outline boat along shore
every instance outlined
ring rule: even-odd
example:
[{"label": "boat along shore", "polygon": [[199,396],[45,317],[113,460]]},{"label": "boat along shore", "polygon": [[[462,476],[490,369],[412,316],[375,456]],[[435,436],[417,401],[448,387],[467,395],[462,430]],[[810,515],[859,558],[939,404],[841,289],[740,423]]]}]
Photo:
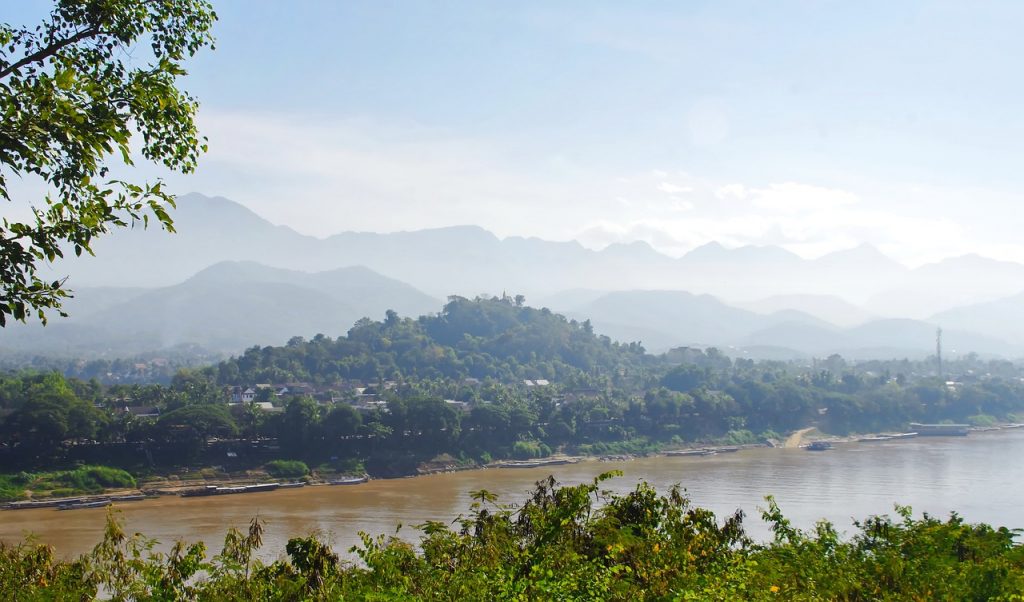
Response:
[{"label": "boat along shore", "polygon": [[[182,486],[154,488],[61,498],[50,498],[9,502],[0,506],[4,510],[51,508],[65,510],[99,508],[118,503],[142,501],[159,496],[176,495],[183,497],[199,497],[264,492],[313,486],[338,485],[358,485],[372,480],[366,475],[351,477],[340,477],[320,482],[281,482],[241,484],[234,480],[228,479],[214,483],[207,482],[201,486]],[[555,456],[530,460],[515,460],[496,462],[484,466],[461,467],[457,470],[476,470],[492,468],[536,468],[576,463],[585,461],[630,460],[636,456],[619,454],[611,456]],[[779,447],[771,442],[767,443],[711,447],[707,446],[663,451],[655,454],[669,457],[688,456],[711,456],[761,447]],[[902,432],[898,433],[859,434],[842,437],[827,437],[816,440],[833,444],[867,443],[898,440],[923,436],[916,432]],[[947,427],[955,427],[956,433],[941,436],[958,436],[966,434],[1024,428],[1024,422],[980,427],[968,427],[965,433],[960,432],[962,425],[941,425]],[[810,444],[800,444],[800,448],[805,448]]]}]

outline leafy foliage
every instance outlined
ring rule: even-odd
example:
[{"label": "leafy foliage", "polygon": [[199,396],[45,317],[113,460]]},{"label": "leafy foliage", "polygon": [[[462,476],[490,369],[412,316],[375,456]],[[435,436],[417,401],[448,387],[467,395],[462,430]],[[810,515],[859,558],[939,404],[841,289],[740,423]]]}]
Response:
[{"label": "leafy foliage", "polygon": [[216,17],[207,0],[58,0],[48,19],[37,27],[0,26],[0,196],[10,201],[8,177],[37,177],[49,191],[41,203],[32,202],[33,219],[25,222],[4,221],[0,230],[0,327],[11,317],[22,321],[34,311],[45,322],[45,309],[60,309],[62,299],[68,295],[61,280],[46,282],[37,275],[37,264],[63,256],[66,249],[91,254],[93,239],[112,228],[148,222],[151,215],[165,229],[174,230],[167,210],[175,204],[160,183],[141,185],[109,179],[110,156],[132,165],[132,136],[141,141],[141,157],[171,170],[191,172],[206,144],[198,135],[194,121],[198,101],[175,85],[184,72],[183,61],[212,42],[210,30]]},{"label": "leafy foliage", "polygon": [[63,495],[74,495],[92,493],[99,493],[109,488],[125,489],[137,486],[134,477],[124,470],[103,466],[82,466],[71,470],[36,473],[21,473],[14,475],[0,475],[0,501],[11,501],[25,498],[26,490],[31,490],[36,498],[43,497],[47,492]]},{"label": "leafy foliage", "polygon": [[603,493],[600,482],[615,475],[609,472],[590,483],[563,488],[549,478],[538,483],[531,497],[519,508],[502,505],[490,491],[472,491],[473,505],[451,526],[431,520],[417,527],[422,533],[417,549],[401,539],[362,534],[362,543],[351,550],[360,562],[342,561],[337,553],[315,536],[297,536],[286,543],[287,557],[266,564],[255,556],[262,544],[262,523],[253,519],[247,533],[229,530],[221,553],[207,560],[204,545],[177,543],[168,554],[153,552],[153,541],[125,534],[114,516],[110,516],[104,540],[91,553],[70,561],[57,560],[49,547],[29,544],[0,548],[0,592],[18,592],[19,599],[93,599],[101,586],[114,600],[336,600],[754,600],[1019,600],[1024,583],[1024,547],[1013,542],[1014,531],[963,521],[957,514],[944,521],[927,516],[915,520],[909,509],[897,507],[898,519],[876,515],[854,525],[859,531],[848,540],[841,539],[832,525],[824,521],[808,532],[793,528],[770,497],[763,515],[776,532],[773,542],[755,543],[746,536],[741,512],[720,521],[712,512],[692,506],[677,486],[662,495],[644,483],[625,496]]},{"label": "leafy foliage", "polygon": [[265,468],[270,475],[274,477],[296,478],[308,475],[310,471],[308,467],[304,462],[295,460],[274,460],[265,464]]},{"label": "leafy foliage", "polygon": [[329,383],[342,379],[357,379],[369,382],[387,378],[428,379],[491,378],[506,382],[524,379],[550,379],[565,382],[589,382],[595,373],[613,379],[625,373],[633,373],[650,358],[638,344],[618,344],[603,336],[596,336],[588,326],[549,311],[516,305],[511,299],[468,299],[453,296],[438,315],[423,316],[418,319],[400,318],[391,311],[383,322],[366,319],[359,320],[346,335],[335,340],[320,334],[308,342],[298,338],[281,347],[250,348],[240,357],[221,363],[213,376],[223,385],[259,382],[290,382],[303,381]]}]

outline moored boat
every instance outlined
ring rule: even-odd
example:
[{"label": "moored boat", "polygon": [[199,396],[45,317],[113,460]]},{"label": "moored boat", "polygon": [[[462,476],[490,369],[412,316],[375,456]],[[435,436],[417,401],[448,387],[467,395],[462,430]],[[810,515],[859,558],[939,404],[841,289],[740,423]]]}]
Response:
[{"label": "moored boat", "polygon": [[549,459],[517,461],[509,461],[496,465],[500,468],[534,468],[539,467],[572,464],[579,461],[575,458],[551,458]]},{"label": "moored boat", "polygon": [[911,423],[910,426],[920,436],[965,436],[969,433],[970,425],[964,424],[933,424]]},{"label": "moored boat", "polygon": [[86,501],[59,505],[56,509],[61,510],[67,510],[84,509],[105,507],[111,505],[112,501],[109,499],[103,499],[101,500]]},{"label": "moored boat", "polygon": [[906,432],[900,433],[888,434],[884,435],[894,440],[905,439],[916,438],[919,434],[916,432]]},{"label": "moored boat", "polygon": [[31,500],[11,502],[2,507],[7,510],[34,509],[60,506],[84,501],[84,498],[60,498],[62,499],[44,500]]},{"label": "moored boat", "polygon": [[739,451],[741,447],[735,446],[730,446],[726,447],[720,447],[712,449],[717,453],[734,453]]},{"label": "moored boat", "polygon": [[365,476],[361,477],[354,477],[344,478],[333,480],[328,483],[331,485],[352,485],[364,483],[368,481],[368,477]]},{"label": "moored boat", "polygon": [[666,456],[680,457],[691,456],[698,456],[705,455],[708,450],[702,449],[692,449],[688,450],[672,450],[664,452]]},{"label": "moored boat", "polygon": [[272,491],[277,489],[280,487],[280,483],[267,483],[252,485],[244,486],[244,490],[243,493],[248,493],[259,492]]},{"label": "moored boat", "polygon": [[197,497],[215,495],[217,494],[218,487],[214,485],[209,485],[204,487],[182,491],[178,494],[182,497]]},{"label": "moored boat", "polygon": [[832,449],[832,443],[827,441],[813,441],[804,448],[808,451],[824,451]]}]

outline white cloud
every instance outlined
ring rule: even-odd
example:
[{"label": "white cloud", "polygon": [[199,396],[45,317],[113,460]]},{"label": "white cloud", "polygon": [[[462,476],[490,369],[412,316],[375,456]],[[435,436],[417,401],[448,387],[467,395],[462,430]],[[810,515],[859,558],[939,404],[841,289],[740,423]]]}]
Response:
[{"label": "white cloud", "polygon": [[831,211],[838,208],[856,204],[860,200],[856,194],[848,191],[793,182],[771,184],[764,188],[750,189],[749,194],[750,202],[758,208],[785,213],[793,213],[813,211]]},{"label": "white cloud", "polygon": [[661,182],[658,187],[658,190],[666,193],[671,194],[688,193],[693,191],[693,188],[688,186],[680,186],[672,184],[668,182]]},{"label": "white cloud", "polygon": [[368,120],[207,111],[202,112],[200,128],[211,139],[211,150],[194,176],[167,178],[176,190],[219,194],[240,201],[270,220],[314,235],[328,235],[347,230],[392,231],[477,223],[501,236],[524,235],[564,241],[578,236],[588,247],[641,240],[672,256],[713,240],[726,245],[775,244],[809,257],[867,242],[911,265],[973,251],[999,258],[1024,260],[1024,245],[1018,243],[1013,219],[994,220],[1002,225],[986,225],[984,211],[952,213],[935,208],[955,205],[958,198],[971,198],[979,206],[1017,206],[1017,199],[994,196],[993,191],[915,190],[852,190],[832,185],[794,181],[745,182],[741,179],[717,180],[687,173],[676,166],[612,174],[551,153],[524,153],[514,161],[486,143],[414,124],[385,124]]},{"label": "white cloud", "polygon": [[718,187],[715,191],[715,196],[720,199],[726,199],[730,198],[741,199],[745,199],[748,193],[747,189],[743,184],[733,183]]},{"label": "white cloud", "polygon": [[[556,238],[561,231],[549,225],[563,223],[576,209],[563,200],[579,196],[581,190],[556,168],[542,177],[510,164],[478,141],[456,137],[445,131],[405,123],[399,126],[362,120],[206,110],[201,116],[201,129],[210,139],[210,152],[204,157],[199,172],[178,188],[219,194],[238,200],[270,220],[307,233],[323,236],[347,230],[389,231],[476,223],[504,235],[525,233]],[[536,232],[524,232],[531,219],[540,225]],[[546,161],[549,167],[558,161]]]}]

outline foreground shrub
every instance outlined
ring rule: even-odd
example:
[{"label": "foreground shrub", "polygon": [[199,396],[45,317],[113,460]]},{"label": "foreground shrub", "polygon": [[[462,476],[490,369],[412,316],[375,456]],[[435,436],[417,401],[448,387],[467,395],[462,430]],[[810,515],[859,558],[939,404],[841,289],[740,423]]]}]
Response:
[{"label": "foreground shrub", "polygon": [[92,553],[71,561],[58,561],[45,546],[0,547],[0,592],[17,592],[18,599],[89,599],[101,590],[117,600],[621,600],[1004,600],[1020,600],[1024,587],[1024,549],[1014,542],[1014,531],[965,523],[957,514],[944,521],[927,516],[915,520],[909,509],[897,507],[897,517],[875,516],[855,524],[858,533],[844,542],[830,523],[822,522],[808,532],[793,527],[770,497],[762,517],[772,526],[774,540],[760,545],[746,537],[741,512],[720,521],[710,511],[693,507],[678,487],[662,495],[644,483],[625,496],[601,492],[600,484],[610,473],[581,486],[561,487],[551,478],[539,482],[530,499],[519,508],[501,505],[489,491],[475,491],[468,513],[450,525],[434,521],[420,525],[419,549],[400,539],[361,534],[362,543],[352,549],[360,562],[346,562],[315,536],[292,538],[286,546],[287,557],[267,564],[254,557],[262,542],[262,525],[254,519],[246,533],[229,529],[221,553],[207,560],[204,544],[176,544],[169,554],[152,553],[153,541],[125,534],[112,514],[104,538]]}]

